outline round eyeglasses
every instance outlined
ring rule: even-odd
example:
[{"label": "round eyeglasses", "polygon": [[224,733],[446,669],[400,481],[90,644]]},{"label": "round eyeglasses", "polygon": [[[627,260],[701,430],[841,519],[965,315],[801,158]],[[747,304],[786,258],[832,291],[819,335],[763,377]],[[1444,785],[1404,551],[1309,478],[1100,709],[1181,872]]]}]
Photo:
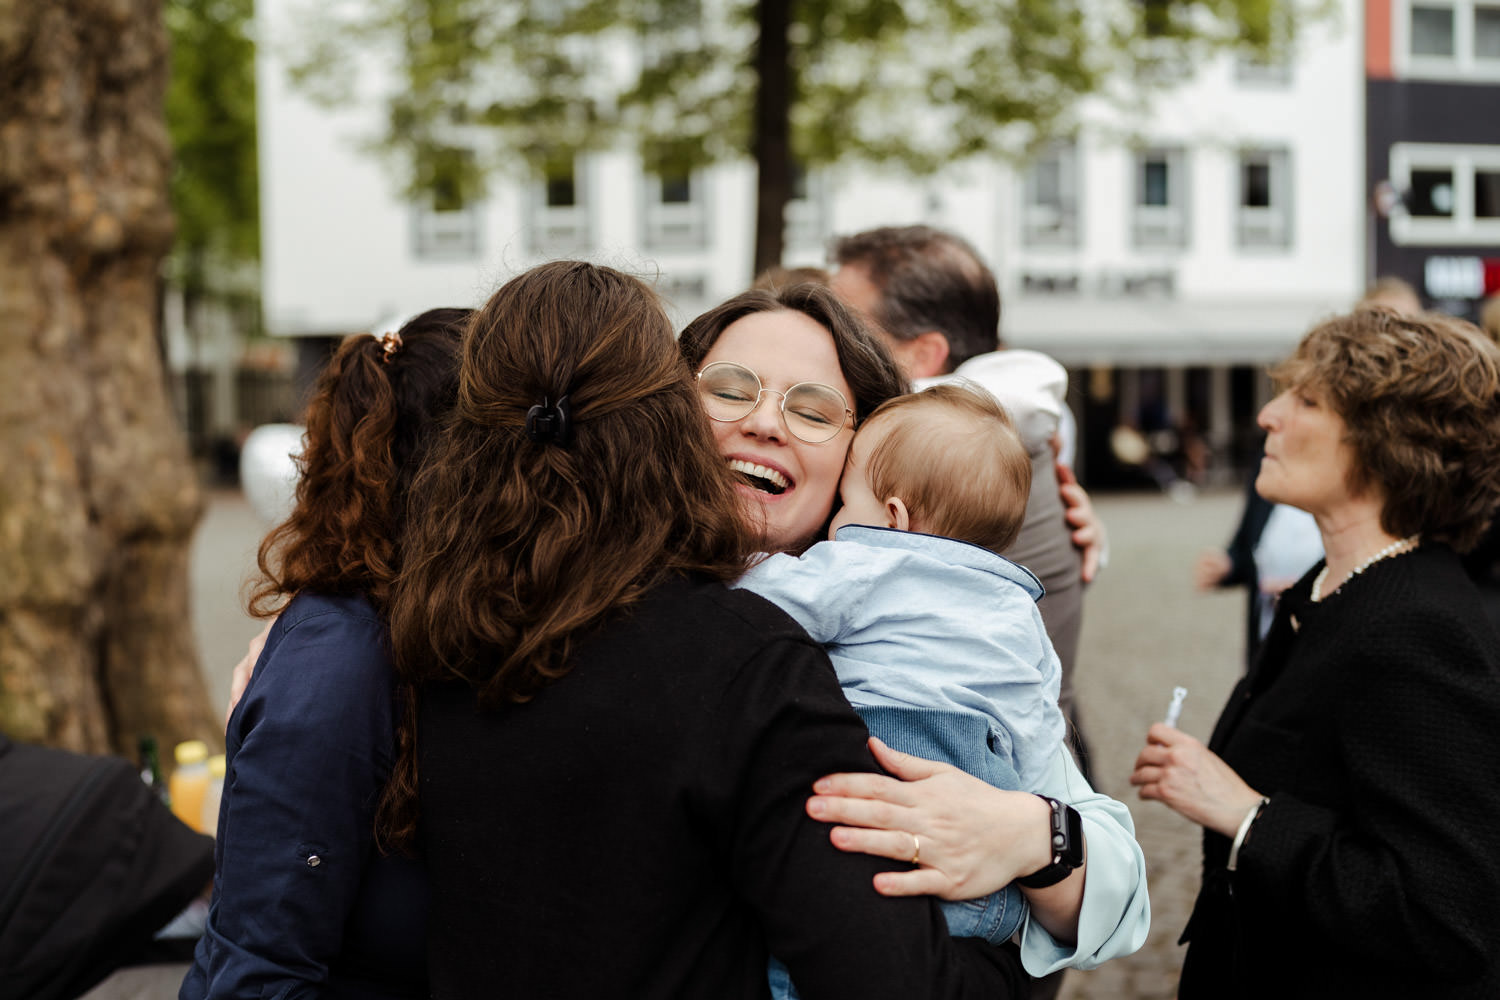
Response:
[{"label": "round eyeglasses", "polygon": [[804,443],[817,444],[832,440],[855,415],[841,393],[830,386],[814,382],[799,383],[782,392],[765,388],[756,373],[741,365],[730,362],[716,362],[703,368],[696,375],[698,392],[708,416],[718,422],[733,422],[743,419],[755,410],[765,392],[781,396],[781,414],[789,432]]}]

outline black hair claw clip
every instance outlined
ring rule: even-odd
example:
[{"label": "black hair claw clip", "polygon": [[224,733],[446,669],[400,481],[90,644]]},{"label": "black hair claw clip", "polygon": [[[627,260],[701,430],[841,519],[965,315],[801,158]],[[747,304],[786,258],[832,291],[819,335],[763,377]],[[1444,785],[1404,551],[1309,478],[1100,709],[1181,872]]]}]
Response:
[{"label": "black hair claw clip", "polygon": [[533,405],[528,411],[525,422],[525,431],[532,442],[540,444],[556,444],[566,448],[571,438],[571,410],[569,397],[565,395],[554,404],[545,395],[541,404]]}]

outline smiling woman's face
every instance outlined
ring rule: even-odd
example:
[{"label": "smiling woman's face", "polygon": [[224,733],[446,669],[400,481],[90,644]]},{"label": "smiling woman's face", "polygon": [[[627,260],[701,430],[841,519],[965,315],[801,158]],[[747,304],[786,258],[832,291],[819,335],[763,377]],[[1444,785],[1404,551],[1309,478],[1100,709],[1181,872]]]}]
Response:
[{"label": "smiling woman's face", "polygon": [[[763,546],[770,551],[799,551],[816,540],[831,511],[853,431],[851,422],[829,441],[811,445],[789,434],[780,409],[781,396],[766,392],[751,414],[735,422],[711,421],[720,450],[741,478],[738,490],[755,524],[763,524]],[[788,309],[748,314],[725,328],[702,361],[700,369],[716,362],[732,362],[755,371],[765,389],[783,392],[800,382],[817,382],[833,387],[849,401],[854,396],[842,373],[833,339],[827,330],[805,314]]]}]

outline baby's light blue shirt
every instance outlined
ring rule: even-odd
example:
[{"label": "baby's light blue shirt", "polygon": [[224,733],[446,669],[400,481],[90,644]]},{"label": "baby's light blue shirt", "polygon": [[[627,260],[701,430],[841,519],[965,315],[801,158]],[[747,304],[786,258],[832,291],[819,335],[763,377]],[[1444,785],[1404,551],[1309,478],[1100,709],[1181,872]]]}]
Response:
[{"label": "baby's light blue shirt", "polygon": [[[849,524],[838,530],[835,541],[818,543],[800,556],[774,554],[753,566],[734,586],[748,588],[780,606],[827,648],[848,700],[868,718],[870,711],[921,712],[958,722],[962,729],[986,734],[989,748],[1016,775],[1021,789],[1034,789],[1054,757],[1064,735],[1064,720],[1056,705],[1061,671],[1036,604],[1045,591],[1032,572],[987,549],[950,538]],[[988,776],[962,760],[952,761],[972,773]],[[898,747],[920,753],[922,747]]]}]

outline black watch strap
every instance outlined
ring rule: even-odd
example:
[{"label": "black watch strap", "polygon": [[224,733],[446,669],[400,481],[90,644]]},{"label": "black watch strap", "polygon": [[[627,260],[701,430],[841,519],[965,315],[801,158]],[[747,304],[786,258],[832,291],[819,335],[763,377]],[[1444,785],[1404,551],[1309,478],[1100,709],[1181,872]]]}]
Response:
[{"label": "black watch strap", "polygon": [[1054,798],[1038,795],[1048,804],[1050,816],[1050,839],[1052,851],[1052,859],[1050,863],[1034,873],[1016,880],[1023,887],[1037,889],[1049,887],[1062,881],[1084,863],[1084,840],[1080,815],[1074,808]]}]

